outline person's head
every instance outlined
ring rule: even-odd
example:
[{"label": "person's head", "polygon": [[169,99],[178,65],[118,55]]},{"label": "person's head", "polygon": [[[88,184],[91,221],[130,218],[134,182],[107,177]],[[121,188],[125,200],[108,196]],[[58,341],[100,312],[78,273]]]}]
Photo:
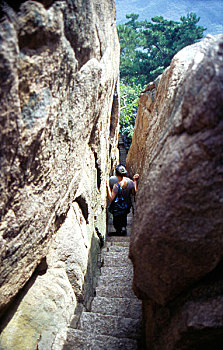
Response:
[{"label": "person's head", "polygon": [[127,175],[127,172],[125,168],[122,164],[118,164],[120,165],[116,166],[115,170],[115,174],[117,177],[121,177],[122,178]]}]

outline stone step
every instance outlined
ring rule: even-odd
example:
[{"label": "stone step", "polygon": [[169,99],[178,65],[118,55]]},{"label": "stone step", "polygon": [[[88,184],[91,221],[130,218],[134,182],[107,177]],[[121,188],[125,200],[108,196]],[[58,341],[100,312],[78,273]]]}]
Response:
[{"label": "stone step", "polygon": [[105,266],[101,268],[101,276],[116,276],[119,280],[119,278],[123,278],[123,276],[130,275],[128,276],[133,276],[133,270],[132,265],[128,264],[130,265],[124,266],[115,266],[117,267],[109,266]]},{"label": "stone step", "polygon": [[128,256],[129,252],[129,245],[125,246],[111,245],[112,246],[108,246],[104,248],[103,249],[103,253],[106,252],[121,252],[127,256]]},{"label": "stone step", "polygon": [[119,237],[123,238],[128,237],[126,238],[130,237],[131,231],[131,229],[127,227],[127,234],[123,235],[117,235],[115,229],[111,227],[109,227],[108,230],[108,236],[106,237],[112,238],[117,237],[115,238]]},{"label": "stone step", "polygon": [[104,259],[104,261],[106,260],[115,259],[119,259],[119,260],[124,262],[122,263],[128,262],[131,260],[128,257],[128,251],[125,250],[121,251],[106,251],[104,250],[101,255]]},{"label": "stone step", "polygon": [[128,298],[119,298],[99,297],[95,297],[92,303],[91,307],[91,311],[95,313],[99,313],[107,315],[113,315],[128,318],[140,319],[141,317],[141,301],[135,298],[136,299]]},{"label": "stone step", "polygon": [[111,244],[107,245],[107,244],[103,247],[102,252],[102,253],[111,252],[116,252],[125,253],[127,256],[129,252],[129,245],[123,245],[125,246],[121,245],[122,246],[115,244]]},{"label": "stone step", "polygon": [[121,247],[129,247],[129,242],[116,242],[112,243],[114,242],[108,242],[107,240],[105,247],[117,246],[119,247],[123,246]]},{"label": "stone step", "polygon": [[[105,249],[102,251],[102,255],[105,257],[109,257],[108,258],[117,256],[118,257],[122,258],[123,257],[128,258],[129,253],[128,248],[129,247],[121,247],[117,246],[111,246],[115,248],[110,249],[108,248],[109,249]],[[118,248],[117,250],[115,249]]]},{"label": "stone step", "polygon": [[132,286],[128,283],[118,282],[118,283],[111,285],[99,285],[96,289],[96,296],[106,297],[121,298],[135,298],[134,291],[133,293]]},{"label": "stone step", "polygon": [[111,336],[120,338],[124,338],[139,339],[141,334],[141,321],[130,318],[126,318],[110,315],[105,315],[97,313],[89,312],[83,312],[80,321],[80,325],[78,328],[86,331],[93,334],[99,334]]},{"label": "stone step", "polygon": [[137,341],[132,339],[124,338],[119,338],[110,336],[94,334],[85,331],[74,329],[68,329],[68,335],[66,343],[63,348],[63,350],[137,350],[138,348]]},{"label": "stone step", "polygon": [[128,257],[115,254],[111,255],[107,255],[104,257],[103,266],[106,267],[111,266],[116,267],[120,267],[125,265],[128,266],[128,265],[130,266],[132,265],[131,261]]},{"label": "stone step", "polygon": [[109,285],[109,286],[120,283],[128,283],[130,285],[132,284],[133,276],[130,272],[129,274],[124,274],[120,276],[114,275],[113,274],[109,276],[110,275],[102,275],[100,276],[97,284],[98,286],[103,285]]},{"label": "stone step", "polygon": [[109,242],[114,242],[112,243],[118,244],[118,242],[130,242],[130,237],[128,236],[111,236],[113,237],[108,237],[107,240]]},{"label": "stone step", "polygon": [[[130,259],[128,257],[128,251],[126,250],[116,251],[108,250],[110,251],[103,250],[102,255],[104,259],[105,260],[109,261],[110,260],[116,260],[118,259],[122,261],[123,259],[123,265],[126,262],[130,262]],[[125,246],[124,248],[126,248]]]}]

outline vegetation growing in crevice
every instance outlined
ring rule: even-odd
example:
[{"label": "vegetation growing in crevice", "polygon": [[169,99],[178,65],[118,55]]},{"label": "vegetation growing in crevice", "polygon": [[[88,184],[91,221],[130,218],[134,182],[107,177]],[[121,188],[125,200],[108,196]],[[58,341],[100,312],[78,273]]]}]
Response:
[{"label": "vegetation growing in crevice", "polygon": [[132,14],[126,15],[127,21],[125,24],[121,24],[117,26],[121,48],[120,74],[121,80],[121,112],[120,119],[121,131],[124,137],[124,141],[127,149],[130,147],[137,111],[138,98],[145,85],[152,81],[168,67],[174,55],[184,47],[192,44],[200,40],[203,36],[205,28],[197,25],[200,19],[195,13],[190,13],[181,17],[179,22],[171,20],[167,20],[160,16],[153,17],[150,21],[138,21],[139,14]]},{"label": "vegetation growing in crevice", "polygon": [[126,149],[129,149],[131,142],[134,129],[135,121],[137,113],[139,96],[143,88],[141,84],[137,84],[133,82],[131,83],[133,84],[125,84],[122,80],[120,83],[120,95],[121,99],[120,116],[120,120],[121,130],[124,140],[124,144]]}]

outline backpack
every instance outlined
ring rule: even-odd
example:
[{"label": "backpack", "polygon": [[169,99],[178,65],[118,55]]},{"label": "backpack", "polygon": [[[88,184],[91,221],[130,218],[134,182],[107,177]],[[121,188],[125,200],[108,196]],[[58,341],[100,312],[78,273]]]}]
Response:
[{"label": "backpack", "polygon": [[127,204],[124,199],[122,195],[121,188],[120,184],[118,183],[117,182],[118,188],[118,192],[115,198],[112,202],[110,206],[109,207],[109,212],[111,213],[115,216],[126,214],[127,214]]}]

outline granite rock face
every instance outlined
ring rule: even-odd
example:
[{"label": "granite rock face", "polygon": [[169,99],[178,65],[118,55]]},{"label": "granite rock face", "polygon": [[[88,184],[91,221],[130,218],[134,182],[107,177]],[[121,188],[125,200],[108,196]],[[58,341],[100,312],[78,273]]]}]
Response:
[{"label": "granite rock face", "polygon": [[[4,320],[5,311],[21,289],[26,285],[26,294],[19,306],[19,315],[15,314],[14,305],[10,309],[10,318],[14,328],[14,335],[22,334],[21,327],[27,323],[18,318],[24,314],[24,320],[30,315],[30,339],[35,339],[32,347],[31,340],[27,340],[27,349],[33,348],[46,349],[43,344],[46,339],[56,349],[61,347],[55,341],[55,331],[51,332],[59,314],[59,310],[65,309],[65,315],[61,320],[63,334],[60,339],[65,338],[66,326],[71,320],[75,306],[78,301],[86,305],[94,284],[89,282],[87,277],[97,272],[97,255],[106,232],[106,188],[105,183],[110,171],[111,163],[117,163],[119,95],[118,83],[119,75],[119,46],[115,22],[115,8],[114,1],[68,1],[20,1],[15,4],[10,0],[4,6],[1,15],[0,43],[1,51],[0,69],[1,83],[0,89],[1,103],[1,199],[0,254],[1,258],[0,285],[0,313],[3,318],[2,324],[9,323]],[[52,310],[58,306],[57,311],[37,322],[35,315],[31,315],[28,305],[44,304],[44,299],[46,304],[52,303]],[[26,349],[17,341],[16,348],[12,338],[8,344],[7,331],[5,328],[0,339],[3,349]],[[57,296],[62,292],[55,289],[54,278],[62,279],[64,275],[64,290],[69,291],[64,301]],[[44,273],[38,273],[45,259]],[[45,290],[41,298],[39,290]],[[16,324],[20,324],[19,334]],[[29,289],[27,283],[32,285]]]},{"label": "granite rock face", "polygon": [[[137,172],[141,174],[136,206],[136,212],[133,225],[130,248],[130,254],[134,267],[134,289],[137,295],[144,300],[144,317],[149,349],[198,349],[196,341],[202,334],[201,342],[210,339],[212,331],[222,335],[222,301],[220,297],[223,293],[221,267],[223,241],[222,237],[223,225],[223,207],[222,203],[223,183],[223,160],[222,156],[223,142],[222,134],[223,130],[223,36],[209,37],[201,42],[183,49],[173,59],[170,66],[140,97],[139,108],[133,140],[127,159],[127,167],[133,174]],[[191,343],[189,336],[191,330]]]}]

